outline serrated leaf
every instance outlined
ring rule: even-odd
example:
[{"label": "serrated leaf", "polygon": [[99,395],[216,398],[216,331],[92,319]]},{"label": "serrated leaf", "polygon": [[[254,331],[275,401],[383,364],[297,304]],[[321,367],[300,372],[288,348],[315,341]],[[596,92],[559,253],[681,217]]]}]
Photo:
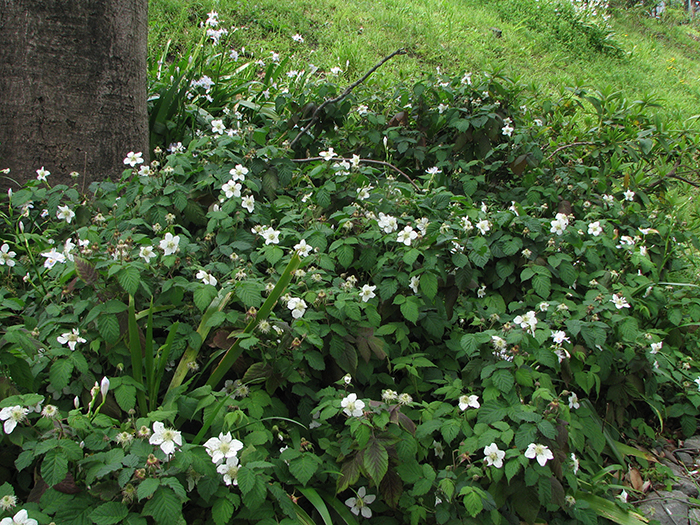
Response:
[{"label": "serrated leaf", "polygon": [[182,513],[182,504],[179,498],[175,495],[170,488],[160,487],[154,494],[150,500],[145,503],[142,514],[152,516],[158,524],[171,525],[178,522],[178,518]]},{"label": "serrated leaf", "polygon": [[358,361],[357,351],[341,337],[333,334],[329,346],[331,355],[341,369],[347,373],[353,374],[356,372]]},{"label": "serrated leaf", "polygon": [[117,274],[117,279],[119,283],[126,292],[131,295],[136,295],[140,281],[140,274],[137,268],[134,266],[128,265],[130,266],[123,266],[121,270]]},{"label": "serrated leaf", "polygon": [[481,495],[477,492],[475,488],[467,486],[462,489],[460,493],[463,497],[463,502],[466,510],[472,517],[476,517],[483,509],[483,501]]},{"label": "serrated leaf", "polygon": [[147,478],[140,483],[137,488],[137,497],[139,501],[140,501],[153,495],[160,485],[160,480],[156,478]]},{"label": "serrated leaf", "polygon": [[95,270],[95,266],[88,261],[80,257],[74,257],[74,263],[77,275],[82,280],[87,284],[92,285],[96,284],[99,278],[99,273]]},{"label": "serrated leaf", "polygon": [[564,261],[559,265],[558,269],[561,280],[568,286],[572,286],[576,281],[578,277],[578,273],[574,267],[570,262]]},{"label": "serrated leaf", "polygon": [[378,486],[386,473],[388,468],[388,453],[386,449],[375,437],[371,437],[368,442],[363,455],[363,465],[364,469],[372,481]]},{"label": "serrated leaf", "polygon": [[390,469],[383,478],[379,488],[381,494],[384,502],[391,508],[395,508],[398,503],[403,492],[403,483],[400,476],[399,476],[394,469]]},{"label": "serrated leaf", "polygon": [[127,412],[135,407],[136,399],[136,390],[135,386],[122,384],[114,390],[114,395],[118,405],[123,410]]},{"label": "serrated leaf", "polygon": [[255,511],[262,503],[265,499],[267,492],[267,485],[260,476],[255,476],[255,484],[249,492],[243,495],[243,504],[248,508]]},{"label": "serrated leaf", "polygon": [[417,322],[419,315],[419,308],[415,298],[409,296],[405,302],[400,305],[400,309],[402,314],[406,320],[413,323]]},{"label": "serrated leaf", "polygon": [[121,332],[118,318],[112,314],[102,314],[97,320],[98,331],[103,339],[110,345],[116,344],[119,340],[121,336]]},{"label": "serrated leaf", "polygon": [[92,522],[98,525],[113,525],[122,521],[128,515],[128,507],[122,503],[114,502],[107,502],[94,509],[89,515]]},{"label": "serrated leaf", "polygon": [[236,295],[243,303],[246,307],[251,308],[249,307],[259,308],[263,302],[262,294],[264,287],[259,283],[252,281],[241,281],[236,288]]},{"label": "serrated leaf", "polygon": [[419,287],[421,291],[428,299],[432,300],[436,296],[438,289],[438,280],[436,275],[432,273],[427,272],[420,275]]},{"label": "serrated leaf", "polygon": [[216,287],[209,285],[202,285],[195,289],[193,293],[193,300],[196,306],[200,311],[204,312],[209,306],[214,298],[217,294],[217,290]]},{"label": "serrated leaf", "polygon": [[537,274],[532,277],[531,282],[534,290],[537,295],[544,299],[548,299],[551,289],[551,282],[549,277],[545,275]]},{"label": "serrated leaf", "polygon": [[517,474],[521,466],[520,461],[516,458],[509,460],[505,465],[505,473],[509,483],[513,477]]},{"label": "serrated leaf", "polygon": [[447,419],[443,424],[440,429],[444,440],[449,444],[456,438],[460,431],[461,426],[461,422],[456,419]]},{"label": "serrated leaf", "polygon": [[360,458],[356,453],[352,458],[352,459],[342,464],[341,473],[337,480],[336,493],[339,493],[345,490],[350,486],[354,484],[358,481],[360,474]]},{"label": "serrated leaf", "polygon": [[216,525],[225,525],[229,523],[234,511],[234,505],[226,498],[217,498],[212,507],[212,518]]},{"label": "serrated leaf", "polygon": [[507,393],[511,391],[514,385],[515,381],[514,377],[510,370],[500,369],[495,371],[491,377],[493,384],[499,391],[503,393]]},{"label": "serrated leaf", "polygon": [[51,487],[63,481],[68,473],[68,461],[62,450],[55,448],[48,451],[43,460],[41,466],[41,475],[45,482]]},{"label": "serrated leaf", "polygon": [[340,265],[347,269],[352,263],[354,258],[354,247],[347,244],[343,244],[337,251],[337,259]]},{"label": "serrated leaf", "polygon": [[70,360],[66,359],[59,359],[52,364],[49,374],[49,377],[51,384],[55,391],[59,392],[68,385],[71,377],[74,366]]},{"label": "serrated leaf", "polygon": [[290,472],[302,485],[306,485],[316,472],[321,463],[321,461],[315,454],[307,452],[302,454],[297,458],[289,462],[289,468]]},{"label": "serrated leaf", "polygon": [[250,469],[244,466],[240,466],[237,475],[238,486],[243,494],[250,492],[254,488],[255,482],[255,473]]}]

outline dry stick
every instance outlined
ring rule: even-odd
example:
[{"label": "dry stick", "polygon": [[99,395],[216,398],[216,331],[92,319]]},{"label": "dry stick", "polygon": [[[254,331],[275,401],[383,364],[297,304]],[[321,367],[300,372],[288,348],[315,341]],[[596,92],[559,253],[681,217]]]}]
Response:
[{"label": "dry stick", "polygon": [[317,119],[320,112],[327,105],[339,102],[348,96],[354,88],[366,80],[369,76],[386,62],[395,56],[398,55],[406,54],[406,50],[402,48],[392,53],[384,58],[367,72],[364,76],[352,84],[339,96],[333,99],[329,99],[325,101],[319,106],[315,110],[309,122],[294,138],[290,143],[290,147],[293,147],[300,137],[307,132]]},{"label": "dry stick", "polygon": [[[385,166],[391,168],[400,174],[407,179],[410,184],[418,191],[421,191],[420,187],[404,172],[394,165],[384,161],[375,160],[371,159],[359,159],[359,163],[360,162],[368,164],[373,164]],[[322,160],[326,160],[321,157],[309,157],[311,158],[291,159],[292,162],[302,163]],[[336,157],[331,160],[338,161],[343,161],[352,162],[352,159],[344,158],[340,157]]]},{"label": "dry stick", "polygon": [[551,160],[557,153],[565,149],[567,149],[573,147],[587,145],[593,145],[597,144],[594,142],[575,142],[573,143],[567,144],[559,147],[551,154],[547,157],[547,160]]}]

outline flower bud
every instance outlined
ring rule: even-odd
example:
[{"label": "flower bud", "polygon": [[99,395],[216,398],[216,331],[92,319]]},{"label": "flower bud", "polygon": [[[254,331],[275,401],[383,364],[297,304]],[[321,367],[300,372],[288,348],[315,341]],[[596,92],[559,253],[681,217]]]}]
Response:
[{"label": "flower bud", "polygon": [[80,400],[78,396],[75,396],[73,403],[75,408],[78,409],[80,406]]},{"label": "flower bud", "polygon": [[108,378],[107,377],[103,377],[103,378],[100,385],[100,390],[104,399],[106,396],[109,390],[110,382]]}]

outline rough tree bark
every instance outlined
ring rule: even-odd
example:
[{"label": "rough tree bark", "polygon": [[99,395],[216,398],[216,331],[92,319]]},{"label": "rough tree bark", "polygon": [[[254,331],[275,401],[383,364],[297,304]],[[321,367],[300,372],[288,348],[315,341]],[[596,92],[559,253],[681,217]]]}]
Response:
[{"label": "rough tree bark", "polygon": [[123,159],[129,151],[142,151],[148,159],[147,84],[147,0],[0,0],[0,169],[11,168],[9,176],[0,179],[0,186],[4,191],[36,176],[36,170],[43,166],[51,172],[49,183],[73,183],[69,173],[78,171],[80,187],[86,188],[89,181],[117,177],[124,169]]}]

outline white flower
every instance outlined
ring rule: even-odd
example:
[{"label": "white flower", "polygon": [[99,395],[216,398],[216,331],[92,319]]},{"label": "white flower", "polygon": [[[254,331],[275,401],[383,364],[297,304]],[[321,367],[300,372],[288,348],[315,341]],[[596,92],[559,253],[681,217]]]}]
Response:
[{"label": "white flower", "polygon": [[37,520],[29,518],[26,510],[22,509],[12,518],[7,517],[0,521],[0,525],[38,525]]},{"label": "white flower", "polygon": [[464,73],[466,74],[462,77],[461,82],[462,85],[470,85],[472,84],[471,73]]},{"label": "white flower", "polygon": [[486,295],[486,285],[482,285],[477,291],[477,297],[480,298],[484,298]]},{"label": "white flower", "polygon": [[366,116],[368,113],[368,106],[364,105],[360,105],[357,107],[357,111],[360,116]]},{"label": "white flower", "polygon": [[602,197],[603,201],[607,204],[609,205],[613,203],[614,201],[614,196],[609,194],[603,194]]},{"label": "white flower", "polygon": [[303,43],[304,41],[304,39],[299,33],[295,34],[291,37],[293,41],[299,43]]},{"label": "white flower", "polygon": [[351,374],[348,373],[342,378],[344,383],[347,385],[350,385],[352,381],[352,377]]},{"label": "white flower", "polygon": [[418,293],[420,278],[419,276],[412,276],[409,283],[409,286],[416,295]]},{"label": "white flower", "polygon": [[350,417],[360,417],[363,415],[363,411],[365,404],[362,400],[358,400],[356,393],[351,393],[341,401],[341,406],[344,410],[345,414]]},{"label": "white flower", "polygon": [[225,463],[220,464],[217,468],[217,472],[223,475],[223,479],[226,485],[238,485],[237,476],[239,468],[239,464],[237,456],[235,455],[226,459]]},{"label": "white flower", "polygon": [[16,256],[16,252],[10,251],[8,243],[3,243],[0,249],[0,265],[7,265],[9,268],[15,265],[14,257]]},{"label": "white flower", "polygon": [[459,407],[461,411],[463,411],[470,407],[477,409],[481,406],[478,400],[478,396],[474,395],[463,395],[459,397]]},{"label": "white flower", "polygon": [[406,226],[402,231],[398,233],[397,242],[401,242],[407,246],[410,246],[412,241],[418,237],[418,235],[411,226]]},{"label": "white flower", "polygon": [[242,199],[241,205],[251,213],[252,213],[254,209],[255,203],[254,197],[251,195],[249,196],[244,196]]},{"label": "white flower", "polygon": [[487,220],[481,220],[476,224],[476,228],[479,230],[482,235],[485,235],[491,228],[491,223]]},{"label": "white flower", "polygon": [[496,350],[500,351],[505,350],[507,346],[506,341],[502,338],[498,336],[491,336],[492,344]]},{"label": "white flower", "polygon": [[164,250],[164,255],[168,256],[177,253],[179,248],[180,235],[173,236],[169,231],[159,243],[160,248]]},{"label": "white flower", "polygon": [[224,435],[222,431],[219,435],[219,437],[211,437],[204,445],[213,462],[217,465],[227,459],[236,456],[238,451],[243,448],[243,443],[237,439],[233,439],[230,432]]},{"label": "white flower", "polygon": [[293,247],[294,249],[300,257],[304,257],[308,256],[311,251],[312,251],[313,247],[306,243],[307,242],[303,239]]},{"label": "white flower", "polygon": [[568,399],[568,404],[570,409],[576,409],[580,408],[580,404],[577,396],[575,393],[571,393],[571,394]]},{"label": "white flower", "polygon": [[331,146],[327,151],[323,151],[319,153],[319,156],[324,159],[324,160],[329,161],[334,158],[336,154],[333,148]]},{"label": "white flower", "polygon": [[517,324],[521,326],[521,328],[526,329],[533,333],[536,325],[538,321],[536,317],[536,313],[533,311],[528,311],[525,315],[521,316],[519,315],[515,317],[513,321]]},{"label": "white flower", "polygon": [[627,503],[628,499],[628,493],[623,489],[621,493],[617,496],[622,502]]},{"label": "white flower", "polygon": [[485,459],[487,466],[493,466],[500,469],[503,465],[503,460],[505,457],[505,451],[501,451],[495,443],[491,443],[491,444],[485,447],[483,452],[485,456]]},{"label": "white flower", "polygon": [[441,104],[443,103],[439,104],[438,109],[439,114],[443,114],[448,108],[449,110],[449,105],[443,104]]},{"label": "white flower", "polygon": [[225,127],[223,123],[223,120],[219,119],[215,119],[217,120],[212,120],[211,124],[212,132],[215,133],[220,134],[224,134],[225,132]]},{"label": "white flower", "polygon": [[659,342],[655,343],[652,343],[651,345],[651,349],[650,353],[652,354],[656,354],[662,348],[663,344],[663,342]]},{"label": "white flower", "polygon": [[621,295],[613,294],[612,297],[611,302],[613,302],[616,308],[619,309],[626,308],[630,308],[630,306],[625,297]]},{"label": "white flower", "polygon": [[472,230],[473,230],[473,226],[471,222],[468,217],[463,217],[461,220],[463,229],[468,233]]},{"label": "white flower", "polygon": [[65,221],[70,224],[72,220],[75,216],[75,213],[67,206],[59,206],[57,213],[57,218]]},{"label": "white flower", "polygon": [[138,172],[138,175],[143,176],[150,176],[151,174],[151,169],[149,165],[142,165]]},{"label": "white flower", "polygon": [[134,167],[138,164],[142,164],[144,161],[142,157],[142,152],[138,152],[136,153],[132,151],[128,153],[126,157],[123,161],[124,164],[129,166]]},{"label": "white flower", "polygon": [[392,216],[379,212],[378,226],[387,234],[392,233],[398,229],[398,223],[396,218]]},{"label": "white flower", "polygon": [[426,173],[433,176],[438,174],[442,173],[442,169],[441,171],[438,167],[434,166],[426,170]]},{"label": "white flower", "polygon": [[551,336],[555,344],[560,345],[565,341],[570,342],[569,338],[564,331],[554,331],[556,332],[552,332]]},{"label": "white flower", "polygon": [[360,291],[360,295],[362,302],[367,302],[376,296],[374,292],[377,286],[372,285],[364,284]]},{"label": "white flower", "polygon": [[67,332],[57,337],[57,341],[61,344],[67,344],[72,352],[74,351],[77,343],[84,343],[87,341],[79,335],[79,329],[73,327],[72,332]]},{"label": "white flower", "polygon": [[280,232],[271,227],[269,227],[262,231],[262,236],[265,240],[265,245],[274,244],[279,244],[279,238]]},{"label": "white flower", "polygon": [[100,391],[104,399],[106,397],[109,390],[110,385],[110,381],[107,377],[103,377],[100,384]]},{"label": "white flower", "polygon": [[15,507],[17,502],[16,496],[7,494],[0,499],[0,507],[3,511],[7,511]]},{"label": "white flower", "polygon": [[577,475],[579,468],[579,461],[575,453],[571,453],[570,457],[573,464],[573,473]]},{"label": "white flower", "polygon": [[361,200],[365,200],[369,198],[370,196],[370,191],[374,188],[371,186],[367,186],[365,187],[359,188],[356,190],[358,195],[358,199]]},{"label": "white flower", "polygon": [[196,274],[196,278],[201,280],[204,284],[208,284],[213,286],[217,286],[217,281],[215,277],[209,273],[203,270],[201,270]]},{"label": "white flower", "polygon": [[15,429],[16,425],[24,420],[30,411],[29,409],[18,405],[11,407],[6,407],[0,410],[0,420],[4,421],[3,427],[6,434],[10,434]]},{"label": "white flower", "polygon": [[630,202],[634,201],[635,194],[636,193],[630,190],[628,190],[624,192],[624,200],[626,201],[630,201]]},{"label": "white flower", "polygon": [[413,400],[411,395],[407,393],[402,393],[398,395],[397,400],[399,404],[403,405],[407,405],[412,404]]},{"label": "white flower", "polygon": [[49,269],[53,267],[57,263],[65,263],[66,259],[65,255],[59,252],[57,252],[55,248],[52,248],[51,251],[40,254],[44,257],[46,257],[46,261],[44,263],[44,267]]},{"label": "white flower", "polygon": [[232,181],[245,181],[245,175],[247,175],[249,171],[248,169],[240,164],[236,164],[235,168],[231,169],[229,173],[232,175]]},{"label": "white flower", "polygon": [[[49,405],[51,404],[44,406],[41,412],[42,417],[49,418],[53,418],[59,415],[59,409],[54,405]],[[54,393],[54,398],[56,398],[55,394]]]},{"label": "white flower", "polygon": [[141,246],[139,253],[139,257],[143,258],[147,264],[150,263],[150,260],[156,257],[157,257],[157,255],[153,249],[152,246],[143,246],[142,248]]},{"label": "white flower", "polygon": [[395,391],[390,389],[386,389],[382,391],[382,400],[387,403],[393,401],[397,400],[399,394]]},{"label": "white flower", "polygon": [[231,179],[222,186],[222,190],[227,198],[236,197],[240,197],[241,195],[242,185],[233,179]]},{"label": "white flower", "polygon": [[541,466],[545,466],[547,461],[553,459],[553,455],[547,446],[541,444],[531,443],[524,454],[525,457],[531,459],[536,459]]},{"label": "white flower", "polygon": [[434,440],[432,445],[434,450],[435,455],[441,459],[444,457],[444,448],[442,444],[443,443],[437,442],[439,441]]},{"label": "white flower", "polygon": [[180,431],[177,431],[171,428],[166,428],[162,422],[155,422],[153,425],[153,433],[149,440],[149,444],[160,446],[161,450],[167,455],[172,454],[178,446],[182,446],[182,439]]},{"label": "white flower", "polygon": [[588,233],[591,235],[595,236],[599,236],[603,231],[599,221],[595,221],[597,222],[593,222],[588,225]]},{"label": "white flower", "polygon": [[47,175],[48,177],[51,173],[42,166],[40,169],[36,170],[37,176],[37,180],[46,182],[47,180]]},{"label": "white flower", "polygon": [[287,304],[288,309],[291,310],[292,317],[295,319],[301,318],[307,309],[307,305],[303,299],[299,298],[290,298]]},{"label": "white flower", "polygon": [[508,125],[503,126],[502,130],[502,134],[506,136],[512,136],[513,130],[514,132],[514,128],[512,125],[508,124]]},{"label": "white flower", "polygon": [[372,514],[371,509],[367,506],[370,504],[376,499],[375,495],[366,494],[366,487],[360,487],[357,493],[357,497],[352,497],[346,500],[345,504],[348,506],[353,514],[358,515],[361,513],[364,518],[371,518]]}]

